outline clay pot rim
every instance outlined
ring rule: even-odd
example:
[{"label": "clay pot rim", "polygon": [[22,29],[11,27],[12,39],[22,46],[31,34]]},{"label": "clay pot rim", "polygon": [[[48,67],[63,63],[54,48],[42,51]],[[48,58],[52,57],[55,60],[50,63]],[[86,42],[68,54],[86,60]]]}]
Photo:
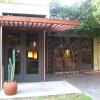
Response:
[{"label": "clay pot rim", "polygon": [[14,80],[15,81],[10,81],[10,82],[7,80],[3,82],[6,83],[4,82],[8,83],[18,83]]}]

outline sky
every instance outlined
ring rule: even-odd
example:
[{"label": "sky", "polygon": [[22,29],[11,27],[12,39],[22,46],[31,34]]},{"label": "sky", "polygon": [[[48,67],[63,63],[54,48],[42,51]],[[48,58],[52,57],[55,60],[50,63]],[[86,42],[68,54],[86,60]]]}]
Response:
[{"label": "sky", "polygon": [[43,5],[48,4],[49,4],[51,0],[14,0],[19,3],[20,3],[33,4],[45,4]]},{"label": "sky", "polygon": [[[16,2],[24,3],[29,4],[43,4],[44,5],[48,4],[53,0],[16,0]],[[62,5],[72,5],[76,3],[76,2],[83,1],[81,0],[57,0],[60,1]]]},{"label": "sky", "polygon": [[81,0],[60,0],[61,4],[64,5],[72,5],[78,2],[83,1]]}]

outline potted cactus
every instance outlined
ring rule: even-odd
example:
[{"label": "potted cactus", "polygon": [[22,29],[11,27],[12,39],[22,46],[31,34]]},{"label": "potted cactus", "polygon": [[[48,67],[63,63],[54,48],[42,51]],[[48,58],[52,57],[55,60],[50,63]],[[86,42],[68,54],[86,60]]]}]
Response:
[{"label": "potted cactus", "polygon": [[12,57],[9,57],[8,70],[8,81],[5,81],[3,85],[4,91],[5,94],[8,95],[13,95],[17,93],[17,84],[15,80],[14,80],[15,66],[15,49],[13,49],[12,52]]}]

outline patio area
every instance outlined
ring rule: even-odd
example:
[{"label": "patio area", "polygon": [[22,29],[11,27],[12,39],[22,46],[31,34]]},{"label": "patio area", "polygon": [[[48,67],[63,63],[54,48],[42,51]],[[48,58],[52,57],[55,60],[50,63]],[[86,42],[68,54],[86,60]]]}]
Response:
[{"label": "patio area", "polygon": [[83,100],[82,98],[85,98],[86,100],[92,100],[90,99],[86,99],[87,98],[89,98],[89,96],[87,96],[80,90],[69,83],[65,81],[54,81],[50,82],[42,82],[26,83],[19,83],[18,86],[18,93],[15,95],[11,96],[7,96],[5,95],[3,89],[0,93],[0,100],[67,100],[65,99],[72,100]]},{"label": "patio area", "polygon": [[47,81],[50,81],[53,80],[51,81],[56,80],[57,81],[62,80],[63,82],[63,80],[68,82],[71,83],[71,84],[79,89],[89,95],[94,99],[92,100],[100,100],[100,72],[85,72],[87,73],[82,74],[84,73],[75,73],[70,75],[66,75],[66,76],[62,74],[59,74],[55,75],[55,77],[51,75],[48,75],[47,77]]}]

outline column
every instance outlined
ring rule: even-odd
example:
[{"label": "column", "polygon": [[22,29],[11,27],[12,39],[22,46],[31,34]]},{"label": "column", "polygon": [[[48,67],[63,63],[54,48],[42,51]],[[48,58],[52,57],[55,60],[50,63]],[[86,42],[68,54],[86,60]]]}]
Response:
[{"label": "column", "polygon": [[41,34],[42,42],[41,40],[42,44],[41,42],[42,46],[42,80],[45,81],[45,73],[46,75],[45,66],[45,31]]},{"label": "column", "polygon": [[2,71],[2,26],[0,26],[0,91],[2,88],[2,75],[3,77],[2,73],[3,69]]},{"label": "column", "polygon": [[40,68],[42,81],[45,81],[45,31],[44,31],[42,32],[41,32],[39,36],[40,36],[40,48],[39,46],[40,50]]},{"label": "column", "polygon": [[45,66],[46,62],[44,61],[46,61],[45,54],[46,50],[45,52],[45,32],[44,30],[43,37],[43,81],[45,81],[45,79],[46,75],[45,77],[46,71],[46,67]]}]

